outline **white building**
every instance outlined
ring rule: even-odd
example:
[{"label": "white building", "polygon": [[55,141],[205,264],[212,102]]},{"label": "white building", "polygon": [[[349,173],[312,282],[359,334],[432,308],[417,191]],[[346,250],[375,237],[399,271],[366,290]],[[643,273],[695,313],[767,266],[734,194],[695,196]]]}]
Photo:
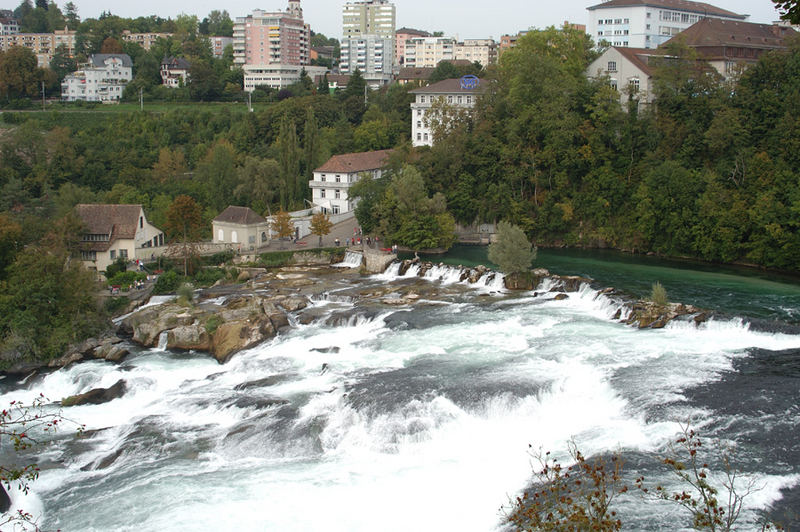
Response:
[{"label": "white building", "polygon": [[224,52],[227,47],[233,45],[233,37],[217,36],[210,36],[209,39],[211,45],[213,56],[218,59],[220,59],[224,56]]},{"label": "white building", "polygon": [[368,175],[372,180],[381,178],[388,159],[393,150],[381,150],[369,152],[344,154],[332,156],[327,162],[313,172],[313,177],[309,184],[312,191],[312,203],[317,207],[321,207],[325,213],[336,215],[350,212],[355,208],[356,202],[349,197],[349,190],[351,186],[364,176]]},{"label": "white building", "polygon": [[367,34],[374,34],[394,40],[396,17],[396,9],[394,4],[385,0],[365,0],[345,3],[342,10],[343,24],[343,30],[342,34],[345,39],[351,37]]},{"label": "white building", "polygon": [[62,100],[67,101],[84,101],[110,103],[119,102],[125,87],[132,78],[132,60],[127,54],[94,54],[84,68],[66,76],[62,83]]},{"label": "white building", "polygon": [[606,78],[611,87],[618,91],[621,104],[626,105],[631,96],[638,99],[640,106],[652,103],[653,99],[652,76],[652,71],[649,65],[650,57],[655,54],[653,50],[640,48],[610,47],[587,67],[586,75],[590,78]]},{"label": "white building", "polygon": [[105,271],[108,266],[119,258],[131,260],[138,256],[147,256],[149,249],[164,246],[164,235],[162,231],[148,222],[141,205],[85,204],[80,204],[75,207],[77,215],[83,223],[84,231],[80,247],[82,261],[87,268],[97,271]]},{"label": "white building", "polygon": [[492,39],[464,39],[464,41],[456,43],[454,50],[454,60],[465,60],[471,62],[477,62],[485,67],[489,65],[497,63],[498,55],[498,44]]},{"label": "white building", "polygon": [[162,84],[171,88],[178,88],[185,85],[189,78],[190,65],[184,58],[169,57],[165,57],[162,61],[160,69],[160,73],[162,80]]},{"label": "white building", "polygon": [[266,86],[275,89],[282,89],[300,81],[303,69],[312,80],[317,76],[324,76],[328,71],[327,67],[319,66],[307,66],[276,64],[271,65],[246,65],[243,67],[244,77],[244,91],[251,92],[260,86]]},{"label": "white building", "polygon": [[447,79],[431,85],[410,91],[415,97],[415,101],[411,103],[412,119],[412,146],[432,146],[434,141],[431,124],[431,119],[435,119],[431,109],[437,102],[456,111],[472,109],[477,101],[478,97],[486,91],[488,82],[472,76],[466,76],[460,79]]},{"label": "white building", "polygon": [[251,251],[268,244],[271,238],[269,224],[266,219],[248,207],[230,206],[212,220],[212,229],[213,243],[218,244],[222,243],[234,245],[240,251]]},{"label": "white building", "polygon": [[587,26],[587,32],[597,44],[604,40],[617,47],[655,48],[703,18],[717,18],[729,20],[746,21],[750,15],[742,15],[705,3],[686,0],[610,0],[587,8],[589,12],[589,22]]},{"label": "white building", "polygon": [[411,68],[435,68],[442,61],[453,61],[455,58],[456,39],[449,37],[419,37],[406,40],[405,46],[405,57],[404,66]]},{"label": "white building", "polygon": [[341,40],[341,47],[339,69],[342,74],[351,75],[357,68],[370,86],[374,87],[387,84],[392,80],[393,61],[394,57],[393,48],[393,40],[376,34],[363,34],[356,36],[348,37]]},{"label": "white building", "polygon": [[18,21],[15,19],[10,17],[0,16],[0,36],[12,35],[19,33],[19,28]]}]

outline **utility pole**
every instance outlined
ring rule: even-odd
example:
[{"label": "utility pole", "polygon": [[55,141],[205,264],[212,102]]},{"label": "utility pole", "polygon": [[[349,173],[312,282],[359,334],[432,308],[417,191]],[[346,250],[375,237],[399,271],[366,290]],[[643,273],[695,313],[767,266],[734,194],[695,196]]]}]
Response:
[{"label": "utility pole", "polygon": [[45,111],[45,82],[43,81],[41,82],[42,86],[42,110]]},{"label": "utility pole", "polygon": [[248,100],[248,108],[249,112],[253,112],[252,101],[252,92],[247,92]]},{"label": "utility pole", "polygon": [[140,106],[140,110],[144,111],[143,110],[143,88],[140,87],[139,94]]}]

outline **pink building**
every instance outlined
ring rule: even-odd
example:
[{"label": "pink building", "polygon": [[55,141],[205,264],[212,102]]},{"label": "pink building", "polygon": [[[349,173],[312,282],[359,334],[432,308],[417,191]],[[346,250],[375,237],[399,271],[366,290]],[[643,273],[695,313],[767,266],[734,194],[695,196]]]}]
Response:
[{"label": "pink building", "polygon": [[430,37],[430,33],[423,31],[404,27],[395,31],[395,57],[394,64],[401,67],[405,65],[405,52],[407,40],[422,37]]},{"label": "pink building", "polygon": [[300,0],[289,0],[288,10],[281,12],[265,12],[259,9],[244,17],[237,17],[234,26],[233,44],[234,62],[238,65],[308,65],[310,60],[310,26],[304,23]]}]

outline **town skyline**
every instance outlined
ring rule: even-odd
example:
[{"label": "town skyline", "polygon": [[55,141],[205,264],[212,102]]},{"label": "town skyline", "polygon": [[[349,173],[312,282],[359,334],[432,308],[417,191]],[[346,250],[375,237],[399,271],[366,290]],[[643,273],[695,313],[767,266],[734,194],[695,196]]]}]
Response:
[{"label": "town skyline", "polygon": [[[397,9],[397,28],[408,27],[428,31],[442,31],[445,35],[463,38],[493,38],[497,40],[504,34],[513,34],[531,27],[538,28],[561,25],[565,21],[577,24],[587,24],[589,16],[586,8],[600,2],[583,0],[563,0],[556,9],[541,2],[529,2],[525,0],[503,0],[493,4],[492,13],[487,14],[485,5],[474,0],[462,1],[455,10],[452,5],[434,4],[420,0],[398,0],[393,2]],[[113,14],[125,17],[133,17],[154,15],[173,18],[182,13],[197,16],[200,20],[213,10],[227,10],[233,19],[251,13],[255,8],[270,11],[286,10],[286,0],[271,0],[267,3],[237,0],[221,5],[213,0],[202,0],[193,4],[191,12],[181,8],[181,4],[145,0],[135,4],[125,4],[110,10]],[[320,0],[301,0],[305,20],[314,32],[341,39],[342,35],[342,23],[341,10],[344,0],[337,3]],[[779,15],[771,0],[719,0],[707,3],[738,13],[750,15],[749,22],[758,23],[770,23],[778,19]],[[96,18],[109,6],[99,0],[73,0],[81,19]],[[63,11],[65,1],[58,4]],[[6,7],[13,10],[18,4]]]}]

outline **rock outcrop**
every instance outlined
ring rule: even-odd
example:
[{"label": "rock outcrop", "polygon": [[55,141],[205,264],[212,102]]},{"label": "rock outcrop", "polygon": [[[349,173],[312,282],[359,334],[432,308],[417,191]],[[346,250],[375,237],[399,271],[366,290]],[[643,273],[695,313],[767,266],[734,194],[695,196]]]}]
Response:
[{"label": "rock outcrop", "polygon": [[94,404],[94,405],[106,403],[123,396],[126,390],[126,382],[121,379],[109,388],[96,388],[84,393],[67,397],[61,401],[61,406],[66,407],[77,406],[87,404]]}]

